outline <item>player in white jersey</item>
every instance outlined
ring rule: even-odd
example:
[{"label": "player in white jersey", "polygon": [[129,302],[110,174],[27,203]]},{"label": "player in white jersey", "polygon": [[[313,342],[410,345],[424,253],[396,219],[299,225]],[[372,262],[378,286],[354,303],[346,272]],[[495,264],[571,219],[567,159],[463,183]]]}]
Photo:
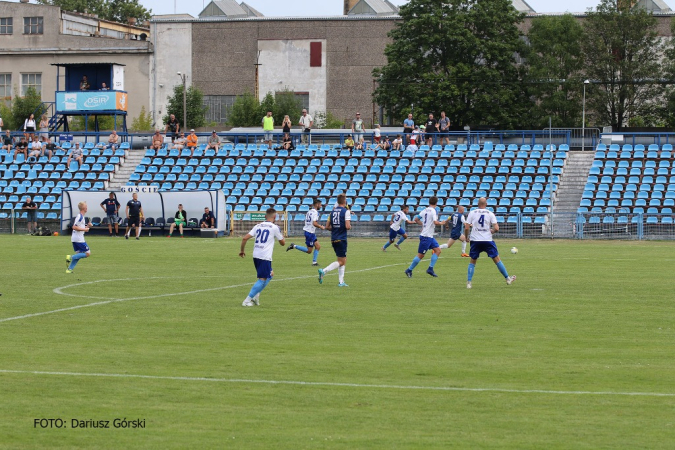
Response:
[{"label": "player in white jersey", "polygon": [[86,202],[80,202],[78,205],[79,213],[75,219],[72,228],[71,240],[75,254],[66,256],[67,269],[65,274],[71,274],[80,259],[89,257],[91,253],[89,248],[85,241],[84,233],[88,232],[91,226],[94,226],[90,223],[86,223],[85,215],[87,211],[87,206]]},{"label": "player in white jersey", "polygon": [[313,201],[312,209],[307,212],[303,229],[304,230],[306,246],[302,246],[291,243],[286,251],[289,251],[295,249],[308,254],[312,253],[313,248],[313,259],[312,266],[318,266],[317,258],[321,247],[316,236],[316,227],[325,230],[325,226],[318,223],[320,216],[318,211],[323,207],[320,199],[316,198]]},{"label": "player in white jersey", "polygon": [[445,225],[448,221],[438,221],[436,207],[438,200],[436,196],[429,198],[429,206],[419,214],[419,218],[415,217],[415,221],[423,226],[420,236],[420,241],[417,255],[413,260],[409,268],[404,273],[411,279],[413,270],[424,257],[430,248],[433,252],[429,266],[426,273],[434,277],[437,277],[433,269],[437,260],[441,253],[438,242],[434,239],[435,225]]},{"label": "player in white jersey", "polygon": [[273,207],[266,210],[266,221],[256,225],[242,240],[239,256],[245,258],[245,247],[248,240],[255,237],[255,243],[253,253],[253,261],[256,268],[258,280],[253,286],[242,305],[247,307],[259,305],[259,294],[269,283],[273,277],[272,262],[272,258],[275,240],[278,240],[281,246],[285,246],[285,240],[278,226],[274,223],[276,216],[276,211]]},{"label": "player in white jersey", "polygon": [[516,278],[516,275],[510,276],[499,256],[496,245],[493,240],[493,234],[499,231],[499,227],[495,214],[486,209],[487,203],[487,199],[483,197],[478,200],[478,209],[472,210],[469,214],[465,224],[465,228],[467,235],[470,230],[470,240],[471,246],[469,255],[471,259],[468,268],[467,289],[471,289],[475,266],[481,252],[486,252],[493,260],[500,272],[505,278],[507,285],[511,285]]},{"label": "player in white jersey", "polygon": [[383,247],[382,250],[386,252],[386,249],[393,243],[397,236],[400,236],[399,241],[394,245],[400,252],[400,245],[408,236],[404,227],[403,228],[403,223],[410,224],[416,223],[409,219],[408,214],[409,207],[405,204],[401,209],[393,215],[390,223],[389,240]]}]

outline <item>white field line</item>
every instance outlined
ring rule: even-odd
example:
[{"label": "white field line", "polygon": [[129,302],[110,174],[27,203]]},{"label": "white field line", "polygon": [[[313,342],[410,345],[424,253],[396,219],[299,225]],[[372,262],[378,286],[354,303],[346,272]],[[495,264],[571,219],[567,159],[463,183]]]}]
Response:
[{"label": "white field line", "polygon": [[[105,282],[143,280],[152,279],[174,278],[176,277],[146,277],[142,278],[133,278],[102,280],[73,284],[56,288],[52,291],[57,294],[78,297],[103,300],[98,302],[91,303],[53,310],[0,319],[0,323],[69,311],[85,308],[129,301],[188,295],[221,290],[250,286],[255,283],[252,282],[234,285],[225,286],[182,292],[177,292],[148,296],[124,298],[117,298],[95,297],[66,293],[62,290],[78,286]],[[408,265],[407,263],[392,264],[345,272],[348,273],[359,273],[397,266]],[[277,279],[273,277],[272,282],[279,282],[313,278],[317,278],[318,275],[305,276]]]},{"label": "white field line", "polygon": [[616,396],[659,397],[675,397],[675,393],[640,392],[602,391],[578,391],[531,389],[481,388],[438,386],[399,385],[344,383],[334,382],[321,382],[278,380],[234,379],[224,378],[193,377],[144,375],[130,374],[96,373],[64,372],[16,370],[8,370],[0,369],[0,374],[24,374],[54,376],[104,378],[137,379],[200,382],[225,383],[258,384],[283,385],[294,385],[316,387],[336,387],[359,388],[403,390],[439,391],[462,392],[475,392],[529,394],[562,395]]}]

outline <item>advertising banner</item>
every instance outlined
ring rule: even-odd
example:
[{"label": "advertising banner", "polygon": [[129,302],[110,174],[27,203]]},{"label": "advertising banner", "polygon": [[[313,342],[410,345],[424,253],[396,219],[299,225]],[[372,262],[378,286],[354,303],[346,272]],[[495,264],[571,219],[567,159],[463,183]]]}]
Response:
[{"label": "advertising banner", "polygon": [[118,110],[123,111],[127,111],[127,93],[111,91],[92,91],[90,92],[57,92],[56,98],[57,110],[65,112],[70,111],[89,111],[87,112]]}]

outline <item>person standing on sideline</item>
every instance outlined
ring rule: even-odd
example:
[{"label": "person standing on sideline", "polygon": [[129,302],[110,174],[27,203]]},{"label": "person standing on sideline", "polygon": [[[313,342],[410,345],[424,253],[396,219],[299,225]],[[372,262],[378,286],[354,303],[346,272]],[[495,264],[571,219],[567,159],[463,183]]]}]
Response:
[{"label": "person standing on sideline", "polygon": [[408,114],[408,117],[404,120],[403,125],[404,125],[403,132],[403,139],[406,145],[410,144],[411,135],[415,126],[415,125],[412,114]]},{"label": "person standing on sideline", "polygon": [[305,236],[305,240],[306,246],[295,245],[294,242],[290,244],[286,251],[289,251],[295,249],[304,253],[311,254],[313,251],[313,259],[312,266],[318,266],[317,258],[321,247],[316,236],[316,228],[319,228],[325,231],[326,227],[318,223],[319,217],[319,211],[322,207],[321,199],[315,198],[314,197],[312,207],[306,214],[305,224],[303,228]]},{"label": "person standing on sideline", "polygon": [[352,122],[352,126],[351,129],[353,137],[356,142],[360,142],[364,136],[364,132],[366,131],[363,120],[362,120],[359,112],[357,112],[355,118]]},{"label": "person standing on sideline", "polygon": [[410,224],[416,223],[409,219],[408,215],[409,205],[403,205],[400,210],[393,215],[391,220],[389,234],[389,241],[383,246],[382,250],[385,252],[388,247],[393,243],[397,236],[400,236],[399,241],[394,245],[400,252],[400,244],[408,238],[406,231],[403,226],[403,223]]},{"label": "person standing on sideline", "polygon": [[174,114],[171,114],[168,122],[165,128],[165,134],[169,134],[169,130],[171,133],[171,139],[172,145],[180,132],[180,123],[176,118]]},{"label": "person standing on sideline", "polygon": [[309,144],[311,143],[311,136],[310,138],[311,129],[313,126],[313,120],[312,116],[308,114],[307,109],[303,108],[301,116],[299,120],[299,124],[303,130],[302,138],[302,143]]},{"label": "person standing on sideline", "polygon": [[438,122],[440,137],[440,145],[443,145],[443,142],[446,141],[448,146],[450,143],[450,137],[449,133],[450,129],[450,120],[446,116],[445,111],[441,111],[441,116]]},{"label": "person standing on sideline", "polygon": [[112,229],[114,222],[115,233],[114,237],[118,236],[119,228],[119,209],[121,205],[118,201],[114,192],[110,192],[109,197],[103,201],[100,205],[105,212],[107,217],[110,237],[113,237]]},{"label": "person standing on sideline", "polygon": [[179,228],[181,238],[183,238],[183,228],[187,223],[187,214],[185,210],[183,210],[183,205],[179,203],[177,212],[175,213],[174,222],[170,225],[170,229],[167,238],[170,238],[172,234],[175,227]]},{"label": "person standing on sideline", "polygon": [[437,242],[434,237],[435,225],[445,225],[448,221],[438,221],[436,207],[438,200],[436,196],[429,198],[429,206],[419,214],[419,218],[415,217],[415,222],[423,226],[420,236],[420,241],[417,255],[413,260],[409,268],[404,272],[410,279],[414,269],[424,257],[430,248],[433,252],[429,266],[426,273],[433,277],[437,277],[434,271],[434,267],[441,251]]},{"label": "person standing on sideline", "polygon": [[131,228],[136,227],[136,240],[139,240],[141,228],[140,229],[141,218],[143,215],[142,205],[138,198],[138,194],[133,192],[132,199],[133,200],[129,200],[126,206],[126,216],[128,220],[125,235],[125,239],[128,239],[130,234]]},{"label": "person standing on sideline", "polygon": [[331,213],[327,222],[326,229],[331,230],[331,239],[333,248],[338,260],[332,263],[324,269],[318,269],[319,277],[319,283],[322,284],[325,274],[333,270],[338,269],[339,282],[338,287],[349,287],[344,281],[345,268],[347,255],[347,231],[351,229],[351,215],[347,205],[345,193],[337,196],[337,204]]},{"label": "person standing on sideline", "polygon": [[465,224],[466,233],[470,235],[471,246],[469,255],[471,259],[468,268],[467,289],[472,289],[472,279],[474,274],[476,262],[482,252],[487,253],[488,257],[492,258],[498,269],[505,279],[508,286],[516,279],[516,275],[510,276],[499,256],[497,247],[493,240],[493,235],[499,231],[499,227],[494,213],[486,209],[487,203],[486,198],[481,197],[478,202],[478,208],[471,211],[469,214]]},{"label": "person standing on sideline", "polygon": [[28,234],[34,233],[37,229],[37,212],[38,206],[32,199],[28,194],[25,198],[25,201],[22,206],[22,209],[27,212],[27,228]]},{"label": "person standing on sideline", "polygon": [[88,232],[91,226],[94,226],[91,223],[87,224],[84,215],[87,211],[87,206],[86,202],[79,202],[78,205],[79,213],[75,219],[72,230],[71,240],[75,254],[71,255],[66,255],[66,259],[67,267],[66,274],[71,274],[80,259],[89,257],[91,253],[90,249],[85,241],[84,233]]},{"label": "person standing on sideline", "polygon": [[262,125],[264,132],[264,136],[263,141],[267,142],[268,148],[272,148],[272,144],[274,127],[274,119],[272,115],[272,111],[267,111],[266,116],[263,117],[262,121]]},{"label": "person standing on sideline", "polygon": [[269,283],[273,277],[272,258],[275,240],[278,240],[281,246],[285,246],[285,240],[278,226],[274,223],[276,218],[276,211],[273,207],[266,210],[265,221],[257,225],[246,235],[242,239],[239,257],[245,258],[245,247],[248,240],[255,237],[255,243],[253,253],[253,260],[257,273],[258,280],[253,286],[245,300],[243,301],[242,306],[248,307],[253,306],[259,306],[259,299],[260,293]]},{"label": "person standing on sideline", "polygon": [[451,236],[447,243],[440,246],[441,249],[446,249],[452,246],[456,240],[462,241],[462,248],[461,257],[470,257],[466,252],[467,241],[464,232],[464,227],[465,219],[464,214],[465,207],[460,205],[455,213],[452,214],[448,220],[449,226],[451,229]]}]

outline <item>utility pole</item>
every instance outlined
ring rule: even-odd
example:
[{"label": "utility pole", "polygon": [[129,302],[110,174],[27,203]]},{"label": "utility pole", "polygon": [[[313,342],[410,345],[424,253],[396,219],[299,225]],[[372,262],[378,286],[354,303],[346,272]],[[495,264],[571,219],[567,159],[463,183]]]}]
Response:
[{"label": "utility pole", "polygon": [[182,74],[181,72],[177,72],[177,75],[181,78],[183,87],[183,128],[180,130],[184,131],[187,127],[187,119],[186,98],[186,84],[187,74]]}]

